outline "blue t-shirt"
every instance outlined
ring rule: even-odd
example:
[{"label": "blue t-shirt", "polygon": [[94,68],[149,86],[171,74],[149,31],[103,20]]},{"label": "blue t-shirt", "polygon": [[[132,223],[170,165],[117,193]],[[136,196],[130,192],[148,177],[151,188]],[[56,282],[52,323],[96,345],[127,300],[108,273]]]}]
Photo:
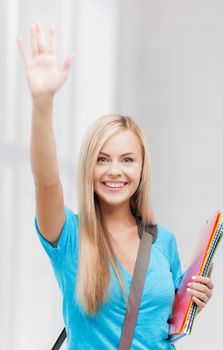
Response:
[{"label": "blue t-shirt", "polygon": [[[35,226],[42,245],[49,257],[58,283],[63,296],[63,316],[67,334],[67,349],[70,350],[101,350],[117,350],[121,334],[126,308],[121,289],[111,264],[110,263],[111,277],[108,296],[101,311],[95,316],[87,316],[75,299],[75,291],[78,261],[78,216],[65,206],[66,220],[56,247],[54,247],[42,236],[37,226],[37,222],[35,217]],[[171,314],[175,291],[178,287],[182,275],[175,237],[172,233],[158,224],[158,236],[151,248],[150,262],[147,274],[137,321],[131,348],[131,350],[172,350],[176,347],[168,342],[168,320]],[[127,287],[127,296],[128,298],[132,277],[118,261],[118,265]]]}]

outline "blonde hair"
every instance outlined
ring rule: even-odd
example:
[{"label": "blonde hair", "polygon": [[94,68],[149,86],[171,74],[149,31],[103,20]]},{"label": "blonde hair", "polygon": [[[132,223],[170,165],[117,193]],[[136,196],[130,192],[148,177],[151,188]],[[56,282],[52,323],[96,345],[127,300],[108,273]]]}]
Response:
[{"label": "blonde hair", "polygon": [[76,296],[78,301],[88,315],[95,315],[101,307],[107,296],[110,280],[110,272],[109,263],[111,262],[126,302],[126,295],[123,281],[115,260],[115,256],[110,242],[109,235],[104,226],[102,218],[100,214],[100,206],[97,197],[94,193],[93,178],[93,172],[100,150],[108,139],[119,132],[127,129],[132,130],[137,137],[142,149],[143,162],[140,183],[137,190],[131,198],[130,203],[133,213],[140,215],[143,221],[151,224],[155,223],[152,213],[150,201],[150,170],[148,146],[146,140],[136,122],[130,116],[116,115],[106,115],[97,119],[91,126],[85,136],[80,152],[78,168],[78,200],[79,232],[79,261],[76,291]]}]

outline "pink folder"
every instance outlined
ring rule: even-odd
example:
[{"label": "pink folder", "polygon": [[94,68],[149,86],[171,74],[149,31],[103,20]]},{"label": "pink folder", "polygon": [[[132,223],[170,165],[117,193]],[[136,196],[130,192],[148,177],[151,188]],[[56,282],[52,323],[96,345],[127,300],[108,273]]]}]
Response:
[{"label": "pink folder", "polygon": [[173,343],[184,336],[191,333],[193,322],[197,313],[197,306],[192,300],[191,295],[186,291],[188,283],[192,281],[192,276],[196,275],[207,276],[209,271],[216,248],[222,237],[223,231],[223,224],[219,223],[222,215],[221,211],[217,211],[215,215],[204,223],[200,231],[200,241],[191,263],[187,270],[184,273],[179,287],[176,293],[171,317],[169,321],[169,333],[170,341]]}]

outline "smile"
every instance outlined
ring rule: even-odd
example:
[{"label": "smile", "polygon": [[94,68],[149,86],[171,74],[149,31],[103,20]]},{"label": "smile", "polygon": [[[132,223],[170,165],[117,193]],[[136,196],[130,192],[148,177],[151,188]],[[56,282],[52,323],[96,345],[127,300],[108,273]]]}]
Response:
[{"label": "smile", "polygon": [[127,183],[121,182],[103,182],[104,185],[108,188],[112,190],[116,190],[117,191],[122,189]]}]

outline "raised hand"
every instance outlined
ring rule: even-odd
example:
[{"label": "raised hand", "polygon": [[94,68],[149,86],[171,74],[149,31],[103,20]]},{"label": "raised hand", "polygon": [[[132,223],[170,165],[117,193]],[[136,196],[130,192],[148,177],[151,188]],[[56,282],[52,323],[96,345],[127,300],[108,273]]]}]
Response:
[{"label": "raised hand", "polygon": [[39,22],[32,25],[30,29],[31,39],[31,46],[32,56],[28,52],[22,36],[18,36],[18,43],[25,65],[30,91],[33,98],[44,95],[48,95],[53,96],[62,85],[68,76],[74,55],[72,53],[68,55],[64,62],[63,68],[59,66],[56,53],[57,45],[57,39],[56,30],[54,26],[49,27],[49,45],[46,44],[46,40],[42,24]]}]

